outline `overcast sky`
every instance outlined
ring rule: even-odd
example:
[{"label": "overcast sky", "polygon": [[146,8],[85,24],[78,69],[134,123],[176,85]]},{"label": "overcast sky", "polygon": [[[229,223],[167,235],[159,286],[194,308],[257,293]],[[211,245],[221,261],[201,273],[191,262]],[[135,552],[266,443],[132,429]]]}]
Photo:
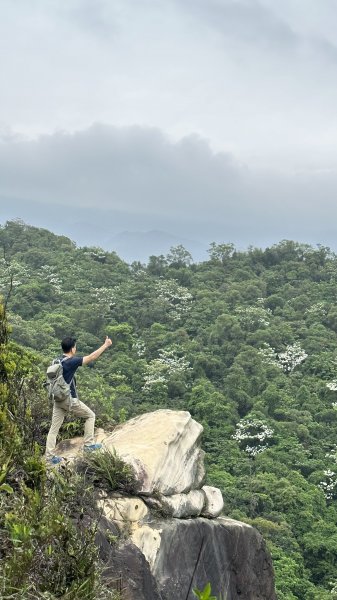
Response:
[{"label": "overcast sky", "polygon": [[[337,149],[337,4],[336,0],[149,0],[0,0],[0,174],[1,220],[24,204],[33,225],[38,216],[37,202],[44,206],[70,205],[79,212],[96,208],[112,215],[117,211],[130,216],[131,229],[159,228],[200,240],[231,240],[242,245],[272,243],[284,238],[327,244],[337,249]],[[112,218],[111,226],[117,234],[119,226]],[[127,219],[119,227],[127,227]]]}]

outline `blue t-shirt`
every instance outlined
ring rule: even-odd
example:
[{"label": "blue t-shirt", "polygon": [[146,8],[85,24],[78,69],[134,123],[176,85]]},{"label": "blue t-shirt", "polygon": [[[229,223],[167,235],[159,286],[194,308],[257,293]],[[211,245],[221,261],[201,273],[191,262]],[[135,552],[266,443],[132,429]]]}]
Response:
[{"label": "blue t-shirt", "polygon": [[70,358],[63,356],[62,359],[63,372],[63,376],[65,380],[68,384],[72,381],[70,388],[72,398],[77,398],[76,384],[75,373],[78,367],[82,366],[83,362],[83,357],[79,357],[75,356]]}]

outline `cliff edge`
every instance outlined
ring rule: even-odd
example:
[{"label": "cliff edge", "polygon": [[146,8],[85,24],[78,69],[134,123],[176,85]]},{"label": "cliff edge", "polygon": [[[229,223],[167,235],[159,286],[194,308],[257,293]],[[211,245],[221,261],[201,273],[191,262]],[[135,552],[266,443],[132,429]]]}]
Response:
[{"label": "cliff edge", "polygon": [[[100,430],[96,436],[105,449],[113,451],[133,468],[137,481],[137,495],[128,495],[117,492],[100,491],[97,501],[102,513],[97,540],[105,566],[104,577],[111,580],[111,586],[117,586],[125,600],[193,600],[193,588],[202,588],[210,581],[213,595],[222,600],[276,600],[272,562],[261,535],[249,525],[222,516],[223,500],[220,490],[205,484],[204,454],[201,448],[202,426],[184,411],[158,410],[137,417],[119,426],[110,434]],[[82,458],[82,438],[76,438],[58,444],[57,453],[72,463]]]}]

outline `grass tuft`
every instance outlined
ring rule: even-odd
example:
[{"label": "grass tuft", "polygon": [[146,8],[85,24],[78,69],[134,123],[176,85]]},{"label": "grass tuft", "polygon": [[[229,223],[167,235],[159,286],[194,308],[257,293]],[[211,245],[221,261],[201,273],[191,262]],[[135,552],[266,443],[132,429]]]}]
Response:
[{"label": "grass tuft", "polygon": [[122,460],[117,454],[115,450],[102,449],[102,450],[93,452],[84,456],[82,460],[78,463],[77,468],[80,472],[84,472],[91,480],[95,486],[110,491],[119,491],[130,494],[136,494],[139,486],[133,468]]}]

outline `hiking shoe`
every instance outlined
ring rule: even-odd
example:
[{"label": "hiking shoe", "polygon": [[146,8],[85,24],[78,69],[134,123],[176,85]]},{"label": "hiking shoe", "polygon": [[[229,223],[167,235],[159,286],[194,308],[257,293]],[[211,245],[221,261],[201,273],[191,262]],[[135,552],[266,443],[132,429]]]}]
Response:
[{"label": "hiking shoe", "polygon": [[84,447],[84,451],[90,452],[98,450],[102,448],[102,444],[98,443],[94,443],[96,444],[86,445]]},{"label": "hiking shoe", "polygon": [[51,464],[56,465],[62,462],[63,460],[62,458],[57,456],[53,456],[52,458],[48,459],[48,462]]}]

